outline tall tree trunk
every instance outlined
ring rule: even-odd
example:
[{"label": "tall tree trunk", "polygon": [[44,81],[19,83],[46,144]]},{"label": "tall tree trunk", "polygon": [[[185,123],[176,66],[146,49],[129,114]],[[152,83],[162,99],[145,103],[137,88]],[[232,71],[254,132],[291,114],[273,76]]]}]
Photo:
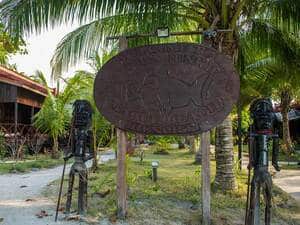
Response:
[{"label": "tall tree trunk", "polygon": [[292,143],[290,135],[289,125],[288,114],[290,107],[291,101],[292,99],[291,94],[288,89],[283,89],[280,94],[281,100],[281,110],[282,118],[283,136],[283,149],[286,153],[290,154],[293,150]]},{"label": "tall tree trunk", "polygon": [[58,141],[58,137],[53,137],[53,146],[51,154],[51,156],[53,159],[57,159],[59,157],[58,150],[58,145],[59,145]]},{"label": "tall tree trunk", "polygon": [[196,140],[195,136],[188,136],[189,151],[190,153],[194,154],[196,151],[196,145],[195,140],[196,142],[195,138]]},{"label": "tall tree trunk", "polygon": [[243,169],[242,168],[242,152],[243,148],[242,133],[242,110],[241,99],[239,99],[237,106],[237,119],[238,124],[237,128],[238,142],[238,156],[239,170]]},{"label": "tall tree trunk", "polygon": [[[215,150],[216,164],[216,171],[215,186],[225,191],[234,190],[236,186],[235,176],[233,171],[234,161],[233,145],[232,122],[229,115],[216,129],[216,146]],[[238,45],[236,37],[232,34],[227,34],[217,33],[217,36],[213,39],[209,40],[205,40],[205,43],[209,43],[209,44],[220,52],[232,58],[234,64],[236,63],[238,55],[238,51],[237,47]],[[219,22],[220,18],[218,15],[213,22],[213,27]]]},{"label": "tall tree trunk", "polygon": [[216,143],[215,151],[216,165],[216,169],[215,186],[225,191],[234,190],[236,186],[236,182],[234,173],[233,169],[234,163],[233,144],[232,131],[232,121],[229,115],[216,129]]}]

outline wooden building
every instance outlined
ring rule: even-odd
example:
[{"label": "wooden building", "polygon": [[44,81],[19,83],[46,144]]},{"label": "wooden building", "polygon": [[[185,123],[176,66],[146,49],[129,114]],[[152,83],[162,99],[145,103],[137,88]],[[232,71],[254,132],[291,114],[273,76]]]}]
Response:
[{"label": "wooden building", "polygon": [[14,134],[25,135],[32,127],[32,118],[40,109],[44,100],[48,93],[47,88],[25,76],[8,69],[0,66],[0,126],[1,130],[7,134]]}]

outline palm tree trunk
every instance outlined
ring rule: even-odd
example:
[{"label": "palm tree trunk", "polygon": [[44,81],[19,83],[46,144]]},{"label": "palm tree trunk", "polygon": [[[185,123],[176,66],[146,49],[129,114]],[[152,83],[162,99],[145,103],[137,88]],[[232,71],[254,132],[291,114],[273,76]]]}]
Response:
[{"label": "palm tree trunk", "polygon": [[53,137],[53,146],[51,156],[53,159],[57,159],[59,157],[58,154],[58,137]]},{"label": "palm tree trunk", "polygon": [[[232,123],[230,115],[216,128],[216,136],[215,134],[216,142],[215,151],[216,165],[216,169],[215,186],[225,191],[234,190],[236,187],[236,182],[234,173],[233,168],[234,161],[233,144]],[[213,41],[209,40],[208,41],[213,48],[218,49],[218,51],[232,58],[234,64],[235,64],[238,56],[237,46],[237,40],[232,34],[228,34],[228,37],[222,37],[222,34],[218,34],[218,35]],[[217,24],[219,19],[218,15],[214,20],[215,24]],[[228,40],[225,44],[224,38]]]},{"label": "palm tree trunk", "polygon": [[195,137],[196,136],[188,136],[189,150],[190,153],[194,154],[196,151],[196,145],[195,140],[196,142]]},{"label": "palm tree trunk", "polygon": [[215,186],[225,191],[234,190],[236,187],[236,182],[234,173],[233,169],[234,163],[233,144],[232,131],[232,121],[229,115],[216,129],[216,146],[215,151],[216,165],[216,169]]},{"label": "palm tree trunk", "polygon": [[285,90],[282,90],[280,95],[281,99],[281,109],[283,128],[283,149],[286,153],[290,154],[293,151],[291,138],[290,135],[289,125],[288,114],[291,102],[292,96],[291,98],[291,94],[288,89],[283,89]]},{"label": "palm tree trunk", "polygon": [[242,110],[241,99],[239,99],[237,106],[237,119],[238,124],[237,128],[238,142],[238,156],[239,170],[243,169],[242,168],[242,150],[243,146],[242,135]]}]

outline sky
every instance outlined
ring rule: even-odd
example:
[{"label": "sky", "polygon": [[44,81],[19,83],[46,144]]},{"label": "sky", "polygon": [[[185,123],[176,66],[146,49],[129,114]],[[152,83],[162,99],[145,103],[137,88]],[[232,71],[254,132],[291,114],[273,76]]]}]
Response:
[{"label": "sky", "polygon": [[[56,46],[59,42],[65,35],[78,27],[78,25],[64,25],[51,29],[45,31],[40,34],[33,34],[28,37],[24,38],[26,42],[26,48],[29,54],[23,55],[15,55],[10,58],[10,64],[16,64],[19,72],[24,72],[25,75],[32,75],[36,70],[40,70],[46,75],[48,83],[53,87],[54,86],[50,76],[51,76],[51,72],[50,61],[55,51]],[[73,75],[76,70],[80,69],[87,70],[91,70],[89,66],[84,62],[83,62],[74,68],[71,68],[67,73],[63,74],[63,77],[69,77]]]}]

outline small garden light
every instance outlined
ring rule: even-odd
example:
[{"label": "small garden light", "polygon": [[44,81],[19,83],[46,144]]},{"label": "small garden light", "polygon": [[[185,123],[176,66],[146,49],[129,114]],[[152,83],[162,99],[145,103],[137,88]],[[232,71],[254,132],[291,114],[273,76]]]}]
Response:
[{"label": "small garden light", "polygon": [[161,38],[169,37],[169,28],[167,27],[163,27],[161,28],[157,28],[157,35],[160,39]]},{"label": "small garden light", "polygon": [[152,181],[156,182],[157,180],[157,169],[159,165],[159,162],[157,161],[152,161],[151,166],[152,164]]}]

